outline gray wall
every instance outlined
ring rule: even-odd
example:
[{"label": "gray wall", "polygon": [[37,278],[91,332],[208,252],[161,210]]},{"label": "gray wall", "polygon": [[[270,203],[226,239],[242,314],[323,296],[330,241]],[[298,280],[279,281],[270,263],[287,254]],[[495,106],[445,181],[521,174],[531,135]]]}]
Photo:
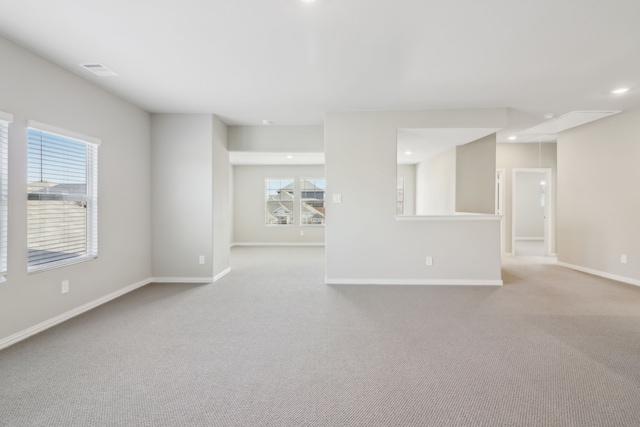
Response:
[{"label": "gray wall", "polygon": [[[9,126],[9,200],[8,267],[7,282],[0,284],[0,340],[100,298],[147,279],[151,276],[150,179],[150,119],[148,113],[0,37],[0,110],[14,115],[14,123]],[[30,119],[102,139],[102,144],[99,149],[99,257],[94,260],[34,274],[27,274],[26,221],[27,143],[26,122]],[[61,280],[70,280],[70,293],[61,294]]]},{"label": "gray wall", "polygon": [[514,196],[515,230],[515,239],[540,239],[544,238],[544,208],[541,204],[541,186],[540,182],[545,180],[545,172],[527,172],[521,171],[516,173],[516,183],[517,190]]},{"label": "gray wall", "polygon": [[[511,220],[512,216],[512,185],[513,169],[520,168],[551,168],[552,172],[551,197],[553,201],[553,208],[551,214],[551,227],[556,228],[557,172],[556,157],[557,145],[554,143],[499,143],[496,147],[496,168],[505,170],[504,206],[505,210],[504,219],[504,235],[505,253],[512,253],[512,224]],[[551,240],[551,251],[556,253],[556,240]]]},{"label": "gray wall", "polygon": [[[213,278],[213,176],[212,172],[213,152],[213,116],[204,114],[153,114],[151,122],[152,138],[152,213],[153,239],[153,261],[152,266],[153,276],[159,278]],[[199,255],[205,255],[205,265],[199,265]]]},{"label": "gray wall", "polygon": [[[596,121],[561,133],[558,138],[558,186],[557,229],[558,261],[573,265],[635,280],[640,284],[640,248],[639,229],[640,219],[640,192],[637,187],[640,182],[640,169],[637,164],[640,157],[640,110],[636,109]],[[628,264],[620,264],[620,254],[628,255]]]},{"label": "gray wall", "polygon": [[[295,223],[291,226],[265,226],[265,178],[294,178],[297,186],[299,178],[324,178],[324,166],[241,166],[235,165],[233,169],[234,230],[233,241],[237,244],[324,244],[325,226],[300,226],[300,216],[297,212],[294,218]],[[299,235],[302,230],[304,235]]]},{"label": "gray wall", "polygon": [[231,167],[229,161],[229,153],[227,147],[228,128],[218,117],[212,116],[213,132],[213,146],[212,150],[213,158],[213,269],[214,277],[226,271],[230,266],[230,249],[232,236],[231,213]]},{"label": "gray wall", "polygon": [[451,148],[422,161],[416,165],[416,215],[453,215],[455,211],[456,187],[456,148]]},{"label": "gray wall", "polygon": [[230,151],[276,152],[324,152],[324,133],[323,126],[230,126],[228,134]]},{"label": "gray wall", "polygon": [[455,212],[463,212],[495,214],[495,182],[496,160],[496,135],[492,134],[478,140],[456,147]]},{"label": "gray wall", "polygon": [[[325,114],[325,130],[326,174],[328,189],[326,244],[328,282],[372,283],[407,281],[436,281],[441,283],[455,280],[489,281],[500,280],[500,257],[499,222],[476,220],[465,221],[450,219],[444,221],[424,220],[415,221],[416,217],[395,220],[396,140],[398,128],[453,127],[505,127],[507,118],[506,109],[486,109],[482,110],[460,110],[389,112],[329,113]],[[434,266],[425,267],[426,255],[433,256]],[[342,195],[342,203],[330,203],[334,194]]]}]

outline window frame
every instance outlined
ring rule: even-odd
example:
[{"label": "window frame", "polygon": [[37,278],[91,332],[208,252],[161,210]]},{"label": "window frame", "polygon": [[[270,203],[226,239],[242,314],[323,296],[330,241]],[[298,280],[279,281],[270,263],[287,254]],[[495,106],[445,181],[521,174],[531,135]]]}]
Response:
[{"label": "window frame", "polygon": [[[325,227],[326,223],[326,178],[322,177],[298,177],[299,193],[299,207],[300,227]],[[323,181],[325,186],[322,190],[323,194],[323,200],[322,198],[324,212],[323,213],[323,221],[321,224],[317,224],[303,223],[303,194],[305,191],[302,184],[303,181],[312,181],[314,182],[319,180]],[[313,184],[315,187],[315,183]]]},{"label": "window frame", "polygon": [[8,272],[8,173],[9,125],[13,123],[13,115],[0,111],[0,282],[6,281],[6,275]]},{"label": "window frame", "polygon": [[[30,265],[29,255],[27,259],[27,270],[29,274],[50,270],[95,259],[98,257],[98,149],[101,143],[100,139],[35,121],[29,120],[27,128],[27,145],[30,144],[30,131],[40,132],[45,135],[66,140],[84,144],[86,148],[85,158],[86,164],[86,185],[84,195],[86,199],[86,249],[83,254],[65,259],[51,261],[40,264]],[[32,161],[28,152],[27,162]],[[29,240],[26,245],[29,251]],[[29,224],[26,229],[29,231]]]},{"label": "window frame", "polygon": [[[263,191],[264,196],[263,200],[264,214],[264,226],[277,228],[288,227],[292,227],[296,225],[295,205],[297,200],[296,193],[296,179],[293,177],[265,177]],[[292,192],[291,190],[292,198],[291,221],[285,224],[279,223],[268,223],[267,220],[269,214],[268,209],[269,190],[278,190],[269,186],[269,181],[291,181],[292,185]],[[284,187],[281,187],[280,190]]]}]

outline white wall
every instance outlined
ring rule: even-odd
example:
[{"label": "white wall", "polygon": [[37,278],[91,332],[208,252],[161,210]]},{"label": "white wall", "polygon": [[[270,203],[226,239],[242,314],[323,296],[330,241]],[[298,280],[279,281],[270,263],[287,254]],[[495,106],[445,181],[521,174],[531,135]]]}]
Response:
[{"label": "white wall", "polygon": [[[558,164],[557,231],[558,261],[583,268],[630,279],[640,285],[640,192],[638,188],[640,181],[640,170],[638,163],[640,156],[640,110],[636,109],[596,121],[561,133],[558,137]],[[620,254],[627,254],[628,264],[620,264]]]},{"label": "white wall", "polygon": [[456,189],[456,149],[454,147],[422,161],[416,165],[416,215],[452,215],[455,211]]},{"label": "white wall", "polygon": [[[557,164],[556,156],[557,148],[557,144],[553,143],[499,143],[496,147],[496,168],[505,170],[504,197],[504,208],[505,253],[512,253],[512,225],[511,221],[512,215],[512,183],[513,169],[522,168],[549,168],[552,170],[551,197],[552,202],[551,223],[551,227],[556,228]],[[556,240],[551,240],[551,252],[556,252]]]},{"label": "white wall", "polygon": [[455,212],[495,214],[495,182],[496,160],[496,135],[492,134],[478,140],[456,147],[455,190]]},{"label": "white wall", "polygon": [[416,209],[415,205],[416,201],[416,165],[398,165],[397,174],[398,177],[403,177],[404,181],[404,215],[416,215]]},{"label": "white wall", "polygon": [[[152,265],[153,276],[159,278],[200,278],[204,281],[212,280],[213,276],[213,149],[213,116],[204,114],[153,114],[151,121],[152,147],[152,193],[153,260]],[[199,255],[205,255],[205,264],[199,265]],[[217,135],[218,141],[222,135]],[[222,144],[219,140],[217,146]]]},{"label": "white wall", "polygon": [[[150,119],[148,113],[8,41],[0,37],[0,110],[15,115],[9,133],[9,200],[8,269],[7,282],[0,284],[0,341],[27,329],[151,277],[150,176]],[[98,190],[99,194],[99,254],[98,259],[34,274],[27,274],[27,225],[26,221],[27,145],[26,123],[29,119],[100,138]],[[70,280],[70,293],[61,294],[61,280]]]},{"label": "white wall", "polygon": [[541,181],[545,181],[546,172],[538,172],[518,171],[516,174],[516,193],[514,197],[515,235],[515,239],[544,239],[544,208],[541,204]]},{"label": "white wall", "polygon": [[231,166],[229,162],[229,154],[227,146],[228,128],[219,118],[212,116],[212,129],[213,145],[212,149],[213,159],[213,238],[213,273],[215,278],[230,268],[230,249],[232,236],[231,213]]},{"label": "white wall", "polygon": [[[393,112],[326,113],[325,120],[326,175],[328,190],[327,200],[331,201],[334,194],[342,195],[342,203],[328,203],[326,237],[327,283],[460,283],[467,281],[478,283],[495,283],[500,281],[500,258],[499,221],[474,219],[470,220],[448,219],[444,221],[415,221],[416,217],[395,218],[396,140],[398,128],[494,127],[501,128],[507,125],[506,109]],[[433,256],[433,266],[425,267],[426,255]]]},{"label": "white wall", "polygon": [[[234,195],[233,193],[234,206],[233,210],[234,214],[234,244],[241,244],[324,244],[325,226],[300,226],[300,216],[298,211],[294,218],[294,225],[288,226],[265,226],[265,178],[293,178],[297,186],[300,178],[324,178],[324,167],[320,165],[316,166],[241,166],[235,165],[233,169]],[[302,230],[304,235],[299,235]]]}]

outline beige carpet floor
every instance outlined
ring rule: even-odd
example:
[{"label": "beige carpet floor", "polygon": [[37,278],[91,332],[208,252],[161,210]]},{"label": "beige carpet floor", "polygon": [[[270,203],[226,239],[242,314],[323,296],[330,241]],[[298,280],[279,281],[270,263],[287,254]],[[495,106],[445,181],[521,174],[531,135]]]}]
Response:
[{"label": "beige carpet floor", "polygon": [[536,263],[530,258],[505,258],[502,287],[382,286],[325,286],[323,248],[234,248],[232,273],[214,284],[151,284],[0,352],[0,426],[546,426],[640,426],[640,288],[572,271],[549,263]]}]

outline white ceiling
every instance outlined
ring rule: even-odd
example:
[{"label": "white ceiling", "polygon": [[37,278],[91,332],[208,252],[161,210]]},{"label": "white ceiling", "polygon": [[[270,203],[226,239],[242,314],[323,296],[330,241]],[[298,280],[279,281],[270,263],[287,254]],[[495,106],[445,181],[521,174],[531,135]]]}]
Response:
[{"label": "white ceiling", "polygon": [[492,128],[399,128],[397,134],[397,160],[398,164],[415,164],[433,156],[448,149],[474,141],[496,132],[500,129]]},{"label": "white ceiling", "polygon": [[[213,113],[229,124],[259,125],[264,118],[278,125],[322,125],[324,111],[440,109],[511,107],[510,128],[499,132],[499,140],[544,121],[543,113],[561,115],[574,110],[625,110],[640,107],[640,0],[484,0],[429,1],[421,0],[318,0],[310,5],[297,0],[97,0],[0,0],[0,34],[152,112]],[[119,73],[118,77],[96,77],[77,65],[98,62]],[[608,92],[621,84],[632,88],[626,95],[613,96]]]}]

